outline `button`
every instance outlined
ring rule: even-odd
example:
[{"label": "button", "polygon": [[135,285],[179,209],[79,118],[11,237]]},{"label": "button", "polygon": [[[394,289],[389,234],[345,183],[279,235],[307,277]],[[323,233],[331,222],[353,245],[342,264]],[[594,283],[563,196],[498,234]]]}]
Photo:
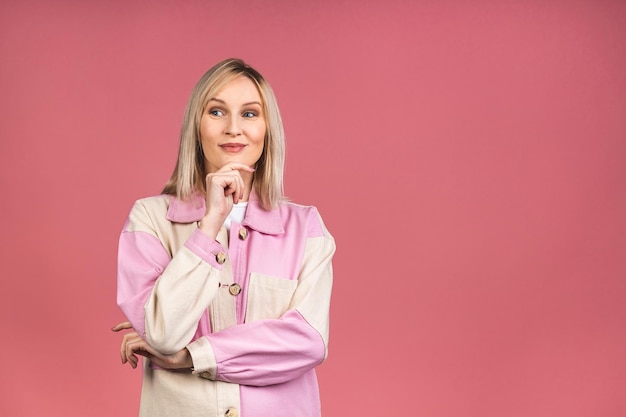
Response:
[{"label": "button", "polygon": [[211,379],[212,376],[210,372],[206,371],[203,372],[201,372],[200,375],[202,378],[208,379]]},{"label": "button", "polygon": [[240,285],[236,283],[229,285],[229,291],[231,295],[236,296],[240,294],[242,290]]},{"label": "button", "polygon": [[239,415],[237,408],[231,407],[227,409],[224,415],[226,416],[224,417],[238,417]]},{"label": "button", "polygon": [[223,264],[226,260],[226,256],[224,252],[220,252],[216,254],[216,260],[218,264]]},{"label": "button", "polygon": [[246,240],[248,236],[248,232],[247,229],[242,227],[239,231],[239,238],[242,240]]}]

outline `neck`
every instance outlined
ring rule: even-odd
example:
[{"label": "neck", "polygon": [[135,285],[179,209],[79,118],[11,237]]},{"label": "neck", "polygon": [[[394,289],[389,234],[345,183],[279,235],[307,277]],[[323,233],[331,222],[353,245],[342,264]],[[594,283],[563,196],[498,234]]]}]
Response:
[{"label": "neck", "polygon": [[244,171],[239,171],[244,182],[245,188],[244,192],[243,197],[240,201],[248,201],[249,199],[250,194],[252,190],[254,175],[254,173],[252,173]]}]

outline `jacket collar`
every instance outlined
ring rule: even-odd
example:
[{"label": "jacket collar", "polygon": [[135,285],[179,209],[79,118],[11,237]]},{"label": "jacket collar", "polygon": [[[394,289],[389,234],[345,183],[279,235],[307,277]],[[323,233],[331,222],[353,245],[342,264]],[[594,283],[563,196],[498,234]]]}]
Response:
[{"label": "jacket collar", "polygon": [[[284,234],[283,224],[279,208],[275,208],[269,211],[264,210],[261,206],[258,197],[254,191],[251,191],[244,219],[242,225],[262,233],[272,235]],[[202,219],[206,211],[206,205],[204,196],[200,193],[196,191],[188,201],[184,201],[180,200],[174,196],[170,196],[170,204],[166,216],[167,220],[177,223],[189,223],[196,222]]]}]

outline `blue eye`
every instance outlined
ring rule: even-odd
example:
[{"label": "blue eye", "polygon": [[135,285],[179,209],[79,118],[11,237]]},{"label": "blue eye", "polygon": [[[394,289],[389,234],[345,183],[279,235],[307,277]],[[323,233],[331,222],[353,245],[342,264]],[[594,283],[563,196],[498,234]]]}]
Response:
[{"label": "blue eye", "polygon": [[252,118],[257,116],[258,115],[254,112],[250,111],[247,111],[243,113],[243,117],[246,118]]},{"label": "blue eye", "polygon": [[207,112],[211,115],[216,116],[223,116],[224,114],[221,110],[217,109],[212,109]]}]

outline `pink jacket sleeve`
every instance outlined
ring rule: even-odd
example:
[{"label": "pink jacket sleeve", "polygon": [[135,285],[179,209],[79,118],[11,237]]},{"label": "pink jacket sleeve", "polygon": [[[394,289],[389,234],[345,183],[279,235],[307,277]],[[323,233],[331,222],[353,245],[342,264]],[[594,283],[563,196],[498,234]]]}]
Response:
[{"label": "pink jacket sleeve", "polygon": [[[215,260],[215,254],[224,250],[220,244],[197,230],[195,224],[187,225],[194,230],[181,249],[180,247],[172,257],[159,238],[159,224],[151,221],[157,212],[162,211],[160,217],[165,218],[165,207],[159,207],[163,200],[140,200],[134,206],[120,238],[118,258],[118,304],[135,329],[155,349],[166,354],[174,353],[184,348],[192,339],[197,330],[199,320],[217,292],[221,267]],[[146,208],[146,204],[153,204],[157,207]]]},{"label": "pink jacket sleeve", "polygon": [[119,239],[118,258],[118,272],[117,301],[118,305],[137,332],[145,338],[145,311],[144,307],[152,291],[156,280],[166,268],[170,260],[170,256],[155,236],[145,232],[127,232],[128,221]]},{"label": "pink jacket sleeve", "polygon": [[300,376],[322,362],[327,357],[329,311],[333,276],[331,262],[335,247],[332,237],[326,232],[324,236],[309,238],[306,247],[302,267],[297,286],[288,311],[279,319],[266,319],[238,325],[209,335],[190,344],[187,348],[190,352],[194,361],[195,372],[205,378],[247,385],[263,386],[285,382]]}]

